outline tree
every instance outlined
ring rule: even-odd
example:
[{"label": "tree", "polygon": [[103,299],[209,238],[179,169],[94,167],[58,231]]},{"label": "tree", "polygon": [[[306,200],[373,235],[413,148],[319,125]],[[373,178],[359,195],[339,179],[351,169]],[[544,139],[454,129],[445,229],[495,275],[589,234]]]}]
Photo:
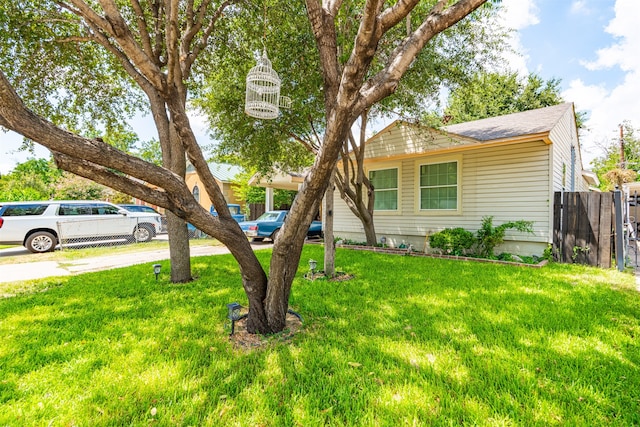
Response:
[{"label": "tree", "polygon": [[[215,147],[215,154],[257,168],[260,173],[270,174],[274,164],[287,171],[296,171],[310,164],[313,158],[298,151],[303,147],[315,156],[319,151],[325,124],[324,99],[317,89],[322,86],[322,76],[314,72],[319,66],[312,43],[313,35],[306,21],[291,17],[302,17],[304,10],[296,1],[279,8],[267,0],[263,15],[242,15],[237,18],[236,27],[256,29],[242,32],[225,41],[226,49],[242,54],[220,59],[215,71],[208,75],[204,96],[196,102],[210,120],[212,131],[220,144]],[[472,78],[475,72],[496,63],[495,56],[503,50],[504,31],[493,21],[490,7],[445,31],[423,48],[392,95],[362,112],[343,143],[341,153],[342,167],[334,172],[335,187],[351,211],[362,223],[367,243],[373,245],[376,241],[373,211],[374,194],[372,185],[364,169],[364,145],[370,120],[384,116],[403,114],[415,117],[438,98],[442,87],[454,88]],[[245,76],[264,48],[283,82],[283,92],[293,99],[294,107],[272,122],[248,121],[239,106],[243,101]],[[378,52],[367,72],[366,79],[380,71],[400,40],[418,26],[433,2],[420,2],[406,18],[404,24],[393,27],[377,47]],[[341,59],[347,57],[358,28],[357,12],[341,10],[342,18],[335,21],[341,36],[335,52]],[[329,223],[325,217],[325,242],[330,241]],[[325,250],[325,271],[327,265]]]},{"label": "tree", "polygon": [[44,159],[30,159],[18,165],[9,173],[0,178],[0,200],[4,201],[23,200],[45,200],[53,197],[53,186],[60,177],[61,173],[55,166],[52,161]]},{"label": "tree", "polygon": [[444,113],[448,123],[460,123],[534,109],[560,104],[564,102],[560,94],[560,80],[552,79],[545,82],[537,75],[531,72],[525,79],[521,79],[516,72],[504,73],[479,73],[467,84],[461,86],[450,94]]},{"label": "tree", "polygon": [[622,183],[635,181],[637,177],[637,173],[640,169],[640,137],[637,136],[637,130],[633,128],[630,122],[625,120],[620,126],[620,137],[613,140],[603,147],[604,154],[596,158],[592,161],[593,170],[597,174],[600,181],[600,190],[607,191],[613,190],[615,186],[621,187]]},{"label": "tree", "polygon": [[[87,1],[22,0],[18,2],[0,0],[0,35],[0,64],[31,109],[68,130],[114,144],[118,148],[129,151],[134,136],[127,131],[124,122],[137,111],[151,111],[157,128],[165,166],[180,175],[185,175],[186,166],[184,150],[175,135],[166,104],[147,86],[136,80],[139,72],[118,47],[118,41],[110,36],[133,27],[133,32],[119,35],[121,41],[137,38],[138,45],[147,55],[147,64],[166,69],[167,64],[163,56],[165,40],[163,35],[168,28],[153,24],[154,16],[161,18],[166,12],[163,1],[151,1],[144,12],[137,1],[121,12],[118,22],[108,22],[107,14],[117,8],[112,0],[92,9]],[[170,241],[171,277],[175,283],[191,280],[188,234],[185,222],[169,212],[167,218]],[[136,17],[139,11],[149,26],[144,29]],[[190,71],[188,67],[182,70],[187,82]],[[99,15],[102,8],[106,12],[104,18]]]},{"label": "tree", "polygon": [[[416,0],[401,1],[385,8],[383,0],[368,0],[361,5],[332,1],[306,0],[307,14],[317,47],[323,84],[321,93],[325,115],[325,126],[318,153],[293,203],[289,215],[274,244],[268,278],[241,230],[228,211],[225,200],[211,173],[191,128],[186,108],[188,86],[185,77],[209,42],[215,25],[229,2],[214,6],[209,2],[181,4],[177,1],[145,4],[148,10],[135,0],[131,9],[121,9],[111,0],[100,0],[101,8],[93,9],[80,0],[59,3],[74,15],[73,23],[86,26],[89,40],[109,42],[101,45],[115,57],[150,98],[156,97],[165,110],[152,109],[153,114],[166,114],[170,121],[156,121],[157,127],[169,122],[172,126],[168,131],[187,153],[218,213],[216,218],[198,204],[180,176],[167,167],[160,167],[129,155],[103,142],[83,137],[56,126],[28,109],[4,73],[0,73],[0,125],[17,132],[49,148],[60,167],[165,208],[221,241],[238,261],[249,306],[247,328],[252,332],[277,332],[285,327],[291,285],[296,273],[307,231],[332,176],[342,147],[355,120],[367,109],[395,92],[402,77],[420,52],[433,38],[482,6],[487,0],[436,1],[430,10],[421,15],[421,22],[407,34],[387,40],[408,15],[420,2]],[[358,31],[354,38],[344,38],[337,31],[342,14],[356,18]],[[153,51],[150,30],[155,30],[166,39],[165,51]],[[376,56],[382,40],[394,43],[396,47],[385,57]],[[135,18],[136,25],[127,25],[124,12]],[[231,15],[242,12],[239,5],[225,10]],[[339,55],[338,45],[345,42],[344,55]],[[375,59],[380,66],[374,73],[371,67]]]}]

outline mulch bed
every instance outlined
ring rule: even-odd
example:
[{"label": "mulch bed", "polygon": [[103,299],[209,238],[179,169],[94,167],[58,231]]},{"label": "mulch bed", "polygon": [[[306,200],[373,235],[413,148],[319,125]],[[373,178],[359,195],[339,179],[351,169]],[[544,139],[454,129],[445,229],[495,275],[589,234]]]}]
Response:
[{"label": "mulch bed", "polygon": [[235,348],[246,350],[250,350],[263,347],[275,342],[284,341],[288,340],[301,330],[302,326],[301,320],[295,315],[288,313],[286,317],[286,326],[284,330],[278,334],[268,335],[252,334],[246,331],[246,317],[235,323],[235,332],[229,338]]},{"label": "mulch bed", "polygon": [[411,251],[404,249],[384,247],[376,247],[360,245],[337,245],[337,247],[355,250],[364,250],[373,252],[420,257],[427,257],[447,259],[466,261],[471,261],[497,264],[514,265],[535,268],[540,268],[548,264],[548,260],[543,260],[536,264],[508,261],[497,260],[482,258],[460,256],[437,254],[433,254],[421,252]]}]

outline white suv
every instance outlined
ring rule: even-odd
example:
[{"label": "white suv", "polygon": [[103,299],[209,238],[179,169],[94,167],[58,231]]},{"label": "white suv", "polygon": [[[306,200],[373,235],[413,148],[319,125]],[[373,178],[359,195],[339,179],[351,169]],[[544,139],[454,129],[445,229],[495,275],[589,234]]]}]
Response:
[{"label": "white suv", "polygon": [[160,214],[132,212],[107,202],[91,201],[41,201],[39,202],[0,202],[0,244],[21,244],[34,253],[53,251],[59,241],[99,240],[103,239],[126,238],[136,241],[150,241],[161,229],[161,218]]}]

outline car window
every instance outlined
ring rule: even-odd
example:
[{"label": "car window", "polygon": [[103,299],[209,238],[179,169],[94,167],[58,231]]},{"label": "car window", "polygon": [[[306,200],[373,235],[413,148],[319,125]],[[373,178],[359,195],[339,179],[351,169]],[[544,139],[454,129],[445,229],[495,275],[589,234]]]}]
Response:
[{"label": "car window", "polygon": [[240,210],[239,206],[229,206],[230,213],[233,215],[235,215],[240,214]]},{"label": "car window", "polygon": [[117,207],[109,205],[98,204],[94,204],[93,206],[92,204],[92,214],[95,215],[117,215],[119,214],[119,210]]},{"label": "car window", "polygon": [[260,216],[257,220],[264,221],[277,221],[280,214],[279,212],[266,212]]},{"label": "car window", "polygon": [[8,217],[9,216],[30,216],[41,215],[45,211],[49,204],[26,204],[24,205],[13,205],[7,206],[2,213],[2,216]]},{"label": "car window", "polygon": [[61,204],[59,208],[58,214],[62,216],[87,215],[92,215],[92,208],[90,204]]}]

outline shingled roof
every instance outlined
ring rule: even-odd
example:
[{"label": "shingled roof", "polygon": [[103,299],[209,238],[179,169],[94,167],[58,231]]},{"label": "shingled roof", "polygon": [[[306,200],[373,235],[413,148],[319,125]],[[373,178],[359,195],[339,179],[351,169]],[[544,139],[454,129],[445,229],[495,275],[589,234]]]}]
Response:
[{"label": "shingled roof", "polygon": [[573,108],[573,103],[565,103],[552,106],[495,117],[457,124],[444,127],[446,132],[482,141],[490,141],[494,140],[549,132],[558,122],[563,117],[567,110]]}]

